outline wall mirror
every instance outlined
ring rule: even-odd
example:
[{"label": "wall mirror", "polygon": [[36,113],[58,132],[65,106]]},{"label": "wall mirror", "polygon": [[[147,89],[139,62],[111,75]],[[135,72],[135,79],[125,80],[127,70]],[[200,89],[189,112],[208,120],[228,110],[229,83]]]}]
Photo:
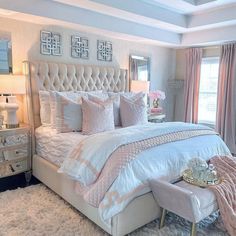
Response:
[{"label": "wall mirror", "polygon": [[139,56],[135,55],[130,55],[129,62],[130,76],[130,80],[151,81],[150,80],[150,58],[148,57]]},{"label": "wall mirror", "polygon": [[7,74],[12,73],[12,47],[11,40],[10,36],[3,35],[2,36],[0,31],[0,33],[0,74]]}]

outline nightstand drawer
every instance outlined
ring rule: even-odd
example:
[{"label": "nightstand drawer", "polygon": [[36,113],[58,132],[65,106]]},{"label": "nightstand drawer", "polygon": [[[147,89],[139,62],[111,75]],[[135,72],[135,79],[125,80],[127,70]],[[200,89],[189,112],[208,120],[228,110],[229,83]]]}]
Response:
[{"label": "nightstand drawer", "polygon": [[13,150],[11,150],[3,151],[3,155],[5,160],[9,160],[8,161],[17,159],[25,157],[29,156],[28,155],[28,148],[26,145],[25,147],[17,148]]},{"label": "nightstand drawer", "polygon": [[27,160],[23,160],[21,161],[17,161],[11,164],[12,170],[14,172],[19,172],[26,171],[28,167],[27,164]]},{"label": "nightstand drawer", "polygon": [[12,135],[3,137],[4,136],[0,137],[0,140],[2,145],[0,146],[12,146],[16,145],[27,144],[29,141],[29,135],[27,133],[23,133],[23,134]]},{"label": "nightstand drawer", "polygon": [[156,123],[160,123],[165,122],[165,119],[166,115],[164,114],[160,114],[150,113],[148,116],[148,121],[151,122]]},{"label": "nightstand drawer", "polygon": [[22,123],[19,128],[15,128],[9,129],[5,128],[0,130],[0,178],[4,177],[18,174],[23,172],[30,171],[31,167],[31,136],[30,127]]},{"label": "nightstand drawer", "polygon": [[28,170],[28,164],[27,159],[24,160],[16,161],[10,164],[11,163],[4,165],[0,165],[0,178],[3,177],[14,175]]},{"label": "nightstand drawer", "polygon": [[0,179],[1,177],[5,177],[11,175],[12,175],[12,170],[10,165],[0,165]]}]

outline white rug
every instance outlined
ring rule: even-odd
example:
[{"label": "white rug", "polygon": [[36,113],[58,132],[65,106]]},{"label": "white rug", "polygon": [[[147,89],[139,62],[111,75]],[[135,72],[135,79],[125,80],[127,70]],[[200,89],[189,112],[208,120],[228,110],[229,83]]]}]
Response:
[{"label": "white rug", "polygon": [[[107,235],[107,234],[59,197],[43,185],[39,184],[25,188],[0,193],[0,236],[92,236]],[[189,223],[172,214],[168,214],[167,223],[163,229],[159,230],[157,220],[133,232],[130,236],[179,236],[189,235]],[[202,223],[198,235],[205,236],[223,236],[227,235],[222,229],[218,221],[212,224],[208,223],[214,221],[216,217],[213,216]]]}]

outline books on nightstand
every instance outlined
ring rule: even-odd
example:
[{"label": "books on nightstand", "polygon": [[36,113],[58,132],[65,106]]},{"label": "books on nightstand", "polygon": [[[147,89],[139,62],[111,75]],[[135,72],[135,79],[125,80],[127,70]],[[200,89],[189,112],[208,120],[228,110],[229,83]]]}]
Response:
[{"label": "books on nightstand", "polygon": [[163,113],[163,109],[160,107],[156,108],[150,108],[149,113],[156,114],[162,114]]}]

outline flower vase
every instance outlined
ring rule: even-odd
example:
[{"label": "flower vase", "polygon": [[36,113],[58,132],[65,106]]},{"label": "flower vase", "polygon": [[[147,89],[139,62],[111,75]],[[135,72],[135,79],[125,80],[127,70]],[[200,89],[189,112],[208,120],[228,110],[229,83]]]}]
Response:
[{"label": "flower vase", "polygon": [[159,106],[159,99],[154,99],[153,102],[153,108],[158,108]]}]

